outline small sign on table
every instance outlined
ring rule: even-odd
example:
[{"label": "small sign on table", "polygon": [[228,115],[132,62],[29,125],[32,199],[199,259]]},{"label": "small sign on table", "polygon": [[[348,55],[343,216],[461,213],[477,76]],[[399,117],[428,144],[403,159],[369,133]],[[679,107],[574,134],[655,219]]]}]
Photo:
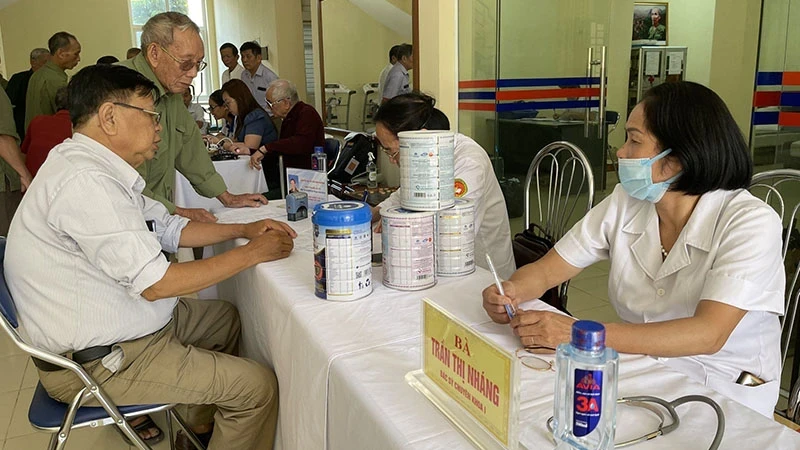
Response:
[{"label": "small sign on table", "polygon": [[494,449],[517,449],[519,444],[519,360],[428,299],[422,299],[422,369],[410,372],[406,376],[407,382],[425,396],[479,448]]}]

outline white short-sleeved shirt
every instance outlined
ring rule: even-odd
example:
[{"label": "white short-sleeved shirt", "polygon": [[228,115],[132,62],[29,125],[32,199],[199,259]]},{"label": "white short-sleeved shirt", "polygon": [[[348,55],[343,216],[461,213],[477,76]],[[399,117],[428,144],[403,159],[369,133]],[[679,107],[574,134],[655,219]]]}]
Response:
[{"label": "white short-sleeved shirt", "polygon": [[221,79],[223,84],[232,79],[241,79],[241,76],[244,70],[244,68],[241,64],[237,63],[236,67],[232,70],[227,68],[222,74]]},{"label": "white short-sleeved shirt", "polygon": [[[572,266],[584,268],[600,260],[610,259],[609,297],[620,318],[629,323],[650,323],[692,317],[700,300],[712,300],[748,311],[720,351],[714,354],[662,359],[669,365],[714,389],[770,417],[778,396],[781,365],[779,316],[783,314],[785,279],[781,249],[781,221],[772,208],[745,190],[709,192],[701,196],[691,216],[666,259],[662,262],[657,213],[654,204],[632,198],[618,185],[610,196],[590,211],[555,246],[556,251]],[[758,387],[748,387],[734,384],[742,371],[748,371],[768,382]]]},{"label": "white short-sleeved shirt", "polygon": [[201,106],[197,103],[192,102],[187,108],[191,115],[193,119],[197,122],[203,122],[203,126],[199,128],[202,135],[207,133],[208,124],[205,119],[205,112]]},{"label": "white short-sleeved shirt", "polygon": [[411,91],[409,74],[405,67],[398,61],[389,71],[385,82],[385,86],[382,86],[382,98],[390,99],[396,96],[403,94],[410,93]]},{"label": "white short-sleeved shirt", "polygon": [[[34,344],[59,353],[136,339],[161,329],[170,321],[177,298],[173,297],[150,302],[141,296],[142,292],[163,278],[170,264],[160,251],[177,252],[181,232],[188,222],[186,218],[170,215],[163,205],[142,195],[145,182],[135,169],[107,148],[83,134],[75,133],[73,137],[54,147],[23,199],[11,224],[6,248],[5,275],[17,308],[21,325]],[[146,221],[152,221],[156,231],[150,232]]]},{"label": "white short-sleeved shirt", "polygon": [[[513,254],[509,221],[504,198],[487,153],[477,142],[462,134],[456,132],[454,147],[454,172],[456,197],[467,198],[475,201],[475,260],[478,266],[488,269],[484,256],[488,251],[501,278],[508,279],[516,269]],[[393,193],[378,206],[382,209],[400,205],[400,190]]]}]

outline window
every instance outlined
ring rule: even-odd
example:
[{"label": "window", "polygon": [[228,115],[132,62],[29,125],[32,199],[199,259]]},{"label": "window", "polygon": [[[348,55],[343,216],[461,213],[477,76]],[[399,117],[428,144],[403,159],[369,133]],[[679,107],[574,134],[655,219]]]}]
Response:
[{"label": "window", "polygon": [[[141,43],[142,26],[153,16],[159,13],[169,11],[180,12],[187,15],[198,25],[205,49],[206,63],[213,54],[209,52],[206,13],[206,0],[130,0],[130,12],[132,32],[133,46],[140,47]],[[209,64],[193,81],[194,90],[197,94],[195,101],[205,103],[211,91],[211,68]]]}]

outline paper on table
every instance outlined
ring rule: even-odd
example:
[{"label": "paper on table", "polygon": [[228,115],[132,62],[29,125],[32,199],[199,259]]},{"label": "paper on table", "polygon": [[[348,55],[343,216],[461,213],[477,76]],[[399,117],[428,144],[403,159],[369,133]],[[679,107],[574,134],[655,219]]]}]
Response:
[{"label": "paper on table", "polygon": [[660,51],[650,51],[645,53],[645,75],[659,75],[660,67]]},{"label": "paper on table", "polygon": [[682,73],[683,52],[668,52],[667,55],[668,64],[667,73],[669,75],[677,75]]}]

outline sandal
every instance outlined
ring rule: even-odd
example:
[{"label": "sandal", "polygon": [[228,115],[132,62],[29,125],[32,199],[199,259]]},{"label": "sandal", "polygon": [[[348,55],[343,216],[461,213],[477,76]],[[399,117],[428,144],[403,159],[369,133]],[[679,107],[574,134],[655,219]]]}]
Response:
[{"label": "sandal", "polygon": [[[146,444],[150,446],[154,445],[160,442],[164,439],[164,434],[160,428],[155,423],[149,415],[145,415],[129,420],[129,423],[143,417],[144,419],[136,425],[131,425],[133,429]],[[141,435],[146,431],[158,430],[156,434],[152,435],[148,438],[145,438]],[[119,428],[115,427],[122,435],[128,443],[130,445],[134,445],[126,435],[119,430]]]}]

